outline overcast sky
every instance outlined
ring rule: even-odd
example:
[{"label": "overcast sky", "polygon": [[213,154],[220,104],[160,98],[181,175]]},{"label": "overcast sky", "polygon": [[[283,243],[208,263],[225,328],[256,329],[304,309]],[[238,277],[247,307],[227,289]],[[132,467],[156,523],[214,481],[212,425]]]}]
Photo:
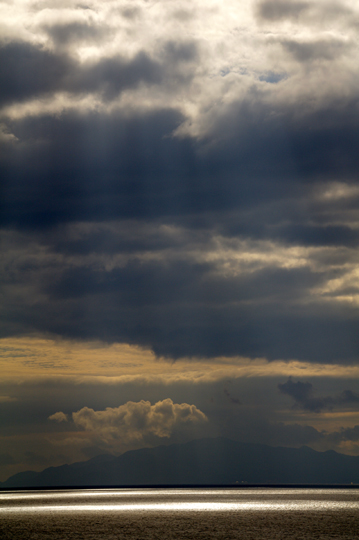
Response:
[{"label": "overcast sky", "polygon": [[359,455],[359,181],[359,6],[354,0],[108,0],[3,0],[0,5],[0,217],[1,253],[0,407],[2,422],[0,441],[0,481],[17,472],[87,459],[98,454],[219,435],[243,441],[328,450]]}]

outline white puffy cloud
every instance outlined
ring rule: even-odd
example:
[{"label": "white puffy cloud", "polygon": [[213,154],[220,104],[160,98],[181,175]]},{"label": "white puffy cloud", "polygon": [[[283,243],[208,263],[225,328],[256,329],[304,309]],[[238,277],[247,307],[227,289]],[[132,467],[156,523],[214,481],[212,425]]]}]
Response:
[{"label": "white puffy cloud", "polygon": [[59,411],[48,417],[50,418],[47,419],[52,420],[60,423],[62,422],[66,422],[68,419],[67,415],[64,413],[60,411]]},{"label": "white puffy cloud", "polygon": [[86,407],[72,414],[75,425],[95,434],[101,439],[109,443],[115,440],[120,440],[125,444],[141,442],[153,437],[160,438],[168,438],[179,428],[186,426],[207,423],[207,416],[195,406],[185,403],[177,404],[168,398],[153,405],[149,401],[129,402],[116,408],[107,407],[105,410],[99,411]]}]

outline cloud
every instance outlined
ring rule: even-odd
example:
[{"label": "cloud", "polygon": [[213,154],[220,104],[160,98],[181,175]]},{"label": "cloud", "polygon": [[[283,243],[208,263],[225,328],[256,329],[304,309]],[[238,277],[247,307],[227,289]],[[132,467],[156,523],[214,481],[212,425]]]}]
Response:
[{"label": "cloud", "polygon": [[[220,235],[215,232],[152,224],[148,221],[125,221],[104,225],[82,225],[40,233],[36,244],[34,232],[24,236],[13,234],[3,236],[8,255],[3,260],[2,281],[5,287],[2,307],[3,333],[43,332],[74,339],[100,339],[108,343],[125,342],[150,348],[159,356],[176,358],[233,356],[260,357],[269,359],[296,358],[305,361],[355,363],[357,338],[355,312],[349,301],[349,295],[355,295],[357,254],[355,249],[310,248],[285,246],[268,241],[245,241]],[[342,295],[346,290],[348,305],[343,304]]]},{"label": "cloud", "polygon": [[[227,6],[217,3],[215,12],[199,1],[185,17],[186,6],[163,2],[141,7],[141,17],[123,17],[123,6],[96,3],[96,9],[76,9],[70,2],[64,10],[35,9],[36,19],[30,30],[26,30],[27,8],[18,6],[19,37],[6,36],[0,51],[3,68],[1,121],[3,137],[0,165],[2,195],[0,217],[4,233],[27,239],[21,246],[9,241],[2,276],[4,291],[2,335],[37,334],[135,344],[151,348],[158,356],[215,358],[220,355],[309,360],[313,362],[357,362],[358,339],[356,330],[359,289],[356,274],[357,215],[358,131],[357,86],[350,73],[357,64],[352,29],[345,34],[333,18],[331,34],[313,29],[312,22],[320,11],[313,2],[250,2],[247,10],[240,2],[232,3],[233,17],[229,18]],[[271,36],[253,17],[258,13],[273,26]],[[289,34],[280,21],[295,22],[302,31]],[[310,69],[310,63],[321,61],[321,69]],[[328,14],[337,4],[322,8]]]},{"label": "cloud", "polygon": [[[162,444],[183,443],[194,438],[223,436],[234,440],[281,446],[299,447],[305,444],[322,451],[332,449],[347,453],[359,454],[354,440],[349,447],[350,437],[355,438],[355,431],[350,432],[356,423],[358,402],[337,405],[333,413],[323,408],[324,414],[303,414],[301,409],[292,409],[292,398],[285,400],[277,388],[277,383],[283,383],[285,373],[293,373],[294,382],[305,380],[298,374],[303,372],[316,380],[312,397],[329,395],[354,400],[359,397],[354,393],[359,370],[340,373],[341,366],[316,366],[282,362],[280,367],[263,362],[257,364],[255,374],[250,372],[256,367],[248,359],[245,371],[231,374],[229,359],[221,359],[222,371],[219,377],[216,370],[210,378],[212,366],[178,362],[172,364],[156,361],[149,366],[145,362],[139,371],[140,377],[126,377],[127,368],[117,363],[126,350],[117,346],[113,348],[114,373],[124,377],[72,377],[71,372],[65,377],[52,376],[39,380],[33,376],[25,382],[23,373],[12,383],[3,383],[1,388],[7,388],[9,394],[22,397],[17,403],[1,404],[4,409],[1,444],[2,452],[14,457],[16,463],[7,465],[1,477],[34,467],[22,453],[29,450],[44,456],[48,461],[41,466],[78,462],[105,452],[118,454],[131,449]],[[91,346],[84,348],[80,363],[87,365],[95,356],[100,364],[105,361],[103,347],[97,346],[90,358]],[[54,411],[74,411],[80,416],[77,424],[69,413],[68,422],[48,421]],[[67,356],[80,345],[69,342],[64,345],[62,355]],[[61,350],[54,351],[50,343],[44,342],[45,351],[61,358]],[[155,377],[153,364],[170,376]],[[351,389],[352,393],[342,395],[342,387]],[[179,418],[182,406],[186,415],[184,419]],[[241,404],[234,403],[228,398],[240,399]],[[341,378],[334,377],[337,370]],[[170,403],[164,396],[171,396]],[[175,377],[176,373],[187,376]]]},{"label": "cloud", "polygon": [[[355,2],[284,0],[140,2],[93,1],[85,6],[70,0],[2,3],[0,58],[0,191],[1,373],[17,383],[1,388],[4,423],[12,441],[1,440],[2,450],[16,457],[19,445],[57,465],[99,453],[185,440],[204,434],[279,445],[309,444],[320,449],[345,448],[357,435],[353,424],[359,400],[352,380],[358,375],[359,237],[358,216],[359,132],[357,40],[359,9]],[[26,471],[32,458],[29,453],[21,465]],[[9,462],[15,473],[21,468]],[[315,387],[307,380],[315,376]]]},{"label": "cloud", "polygon": [[88,21],[87,22],[79,21],[73,21],[73,22],[49,25],[44,25],[44,29],[49,35],[57,46],[67,45],[78,42],[96,42],[104,40],[111,32],[111,28],[104,25],[94,24]]},{"label": "cloud", "polygon": [[49,420],[52,420],[60,423],[63,422],[67,422],[68,420],[68,415],[60,411],[49,416]]},{"label": "cloud", "polygon": [[295,401],[295,407],[312,412],[318,413],[324,410],[331,410],[335,407],[340,406],[353,405],[359,403],[359,395],[350,390],[345,390],[339,395],[333,397],[329,396],[321,398],[317,398],[313,396],[313,385],[308,382],[302,382],[300,381],[294,382],[290,376],[287,382],[278,384],[279,391],[283,394],[291,396]]},{"label": "cloud", "polygon": [[241,401],[237,398],[232,396],[228,388],[224,388],[223,391],[225,395],[229,402],[235,405],[242,405]]},{"label": "cloud", "polygon": [[312,42],[302,42],[291,40],[286,40],[281,42],[282,47],[291,54],[296,61],[300,62],[308,62],[318,60],[324,60],[328,61],[333,60],[341,56],[350,46],[348,43],[342,40],[332,40],[323,40]]},{"label": "cloud", "polygon": [[3,466],[12,465],[16,463],[16,461],[13,456],[8,453],[3,453],[1,454],[0,455],[0,466]]},{"label": "cloud", "polygon": [[331,442],[335,442],[336,444],[340,443],[344,441],[348,441],[355,442],[359,441],[359,425],[355,425],[354,427],[344,428],[342,428],[338,431],[328,434],[328,438]]},{"label": "cloud", "polygon": [[232,397],[227,389],[224,389],[224,393],[230,402],[231,403],[237,405],[241,405],[240,399]]},{"label": "cloud", "polygon": [[354,26],[356,22],[356,12],[346,2],[323,2],[301,1],[291,0],[287,1],[279,0],[263,0],[257,3],[256,10],[256,14],[259,21],[271,23],[284,23],[289,21],[294,24],[308,28],[308,26],[325,27],[329,22],[331,27],[342,24],[347,27]]},{"label": "cloud", "polygon": [[354,392],[350,390],[346,390],[341,393],[341,394],[338,399],[339,403],[348,404],[346,403],[350,404],[359,403],[359,394]]},{"label": "cloud", "polygon": [[57,54],[24,42],[13,42],[3,45],[0,49],[0,60],[3,67],[0,77],[1,90],[0,95],[0,103],[2,104],[20,101],[38,95],[57,90],[61,86],[68,73],[73,67],[73,62],[65,56]]},{"label": "cloud", "polygon": [[0,96],[0,104],[12,103],[36,98],[52,92],[93,93],[99,92],[105,100],[114,98],[122,91],[127,88],[133,88],[142,82],[153,84],[159,83],[163,75],[161,66],[144,52],[140,52],[131,59],[127,59],[117,55],[110,57],[105,57],[96,62],[81,64],[64,53],[53,52],[44,48],[23,42],[13,42],[0,47],[0,60],[3,66],[0,78],[1,89]]},{"label": "cloud", "polygon": [[262,18],[269,21],[276,21],[289,18],[290,19],[297,19],[299,15],[308,10],[311,6],[311,2],[301,1],[292,1],[270,0],[266,0],[259,3],[257,8],[258,10],[258,15]]},{"label": "cloud", "polygon": [[11,396],[5,395],[0,395],[0,403],[8,403],[12,402],[17,401],[17,398]]},{"label": "cloud", "polygon": [[169,438],[173,432],[183,427],[199,425],[208,421],[206,415],[195,406],[186,403],[176,404],[169,398],[151,405],[149,401],[129,402],[116,408],[109,407],[102,411],[96,411],[90,408],[85,407],[71,415],[76,426],[93,433],[106,441],[120,440],[124,444],[144,442],[149,438]]}]

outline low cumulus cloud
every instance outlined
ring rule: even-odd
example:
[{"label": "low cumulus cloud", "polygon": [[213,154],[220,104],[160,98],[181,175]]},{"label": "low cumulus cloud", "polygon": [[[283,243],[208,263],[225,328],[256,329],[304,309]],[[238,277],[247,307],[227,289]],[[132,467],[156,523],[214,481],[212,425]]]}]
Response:
[{"label": "low cumulus cloud", "polygon": [[358,404],[359,402],[359,394],[356,393],[350,390],[346,390],[336,396],[315,397],[313,394],[313,385],[308,382],[302,382],[300,381],[294,382],[290,376],[286,383],[279,383],[278,386],[279,391],[283,394],[291,396],[295,402],[294,407],[314,413],[318,413],[324,410],[331,410],[336,407],[340,407]]},{"label": "low cumulus cloud", "polygon": [[50,418],[47,419],[54,421],[61,423],[61,422],[65,422],[68,420],[68,416],[64,413],[60,411],[59,411],[48,417]]},{"label": "low cumulus cloud", "polygon": [[[194,405],[185,403],[177,404],[168,398],[153,405],[148,401],[134,402],[130,401],[116,408],[109,407],[101,411],[96,411],[92,408],[84,407],[79,411],[72,413],[73,422],[77,427],[93,434],[108,443],[119,441],[123,444],[141,443],[153,439],[170,438],[173,433],[182,428],[204,424],[208,421],[206,415]],[[61,421],[66,420],[64,413],[58,412],[51,416],[50,419]]]}]

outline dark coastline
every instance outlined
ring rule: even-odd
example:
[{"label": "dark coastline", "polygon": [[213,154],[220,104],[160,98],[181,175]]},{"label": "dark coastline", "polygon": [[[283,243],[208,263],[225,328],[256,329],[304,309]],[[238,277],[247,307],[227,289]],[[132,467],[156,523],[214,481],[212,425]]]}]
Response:
[{"label": "dark coastline", "polygon": [[78,490],[102,490],[125,489],[129,489],[133,490],[138,489],[231,489],[235,490],[258,489],[326,489],[330,490],[335,489],[359,489],[359,484],[240,484],[236,485],[230,484],[218,484],[214,485],[206,484],[181,484],[175,485],[159,484],[161,485],[154,484],[152,485],[100,485],[78,486],[74,485],[53,487],[55,486],[28,487],[0,488],[0,492],[25,491],[55,491]]}]

